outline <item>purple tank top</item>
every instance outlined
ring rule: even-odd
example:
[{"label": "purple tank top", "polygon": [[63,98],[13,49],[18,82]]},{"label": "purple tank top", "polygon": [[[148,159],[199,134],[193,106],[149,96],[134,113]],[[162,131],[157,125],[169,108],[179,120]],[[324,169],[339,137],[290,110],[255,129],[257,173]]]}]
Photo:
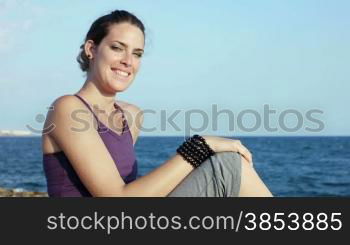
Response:
[{"label": "purple tank top", "polygon": [[[99,134],[113,159],[118,170],[125,183],[128,183],[136,179],[137,175],[137,163],[135,155],[132,137],[126,120],[123,112],[121,108],[115,104],[117,111],[118,109],[122,112],[123,126],[122,134],[118,134],[111,130],[101,122],[98,119],[87,102],[78,95],[74,95],[82,101],[93,114],[97,122],[97,129]],[[43,154],[43,166],[46,178],[48,194],[51,197],[57,197],[92,196],[80,180],[63,151],[54,153]]]}]

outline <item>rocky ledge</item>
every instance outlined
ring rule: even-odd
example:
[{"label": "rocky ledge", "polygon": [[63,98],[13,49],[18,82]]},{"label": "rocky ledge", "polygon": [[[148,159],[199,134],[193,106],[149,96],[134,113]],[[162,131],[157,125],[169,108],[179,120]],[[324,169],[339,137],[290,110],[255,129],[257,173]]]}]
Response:
[{"label": "rocky ledge", "polygon": [[48,196],[46,192],[38,192],[28,191],[24,191],[20,189],[9,189],[1,188],[0,186],[0,197],[46,197]]}]

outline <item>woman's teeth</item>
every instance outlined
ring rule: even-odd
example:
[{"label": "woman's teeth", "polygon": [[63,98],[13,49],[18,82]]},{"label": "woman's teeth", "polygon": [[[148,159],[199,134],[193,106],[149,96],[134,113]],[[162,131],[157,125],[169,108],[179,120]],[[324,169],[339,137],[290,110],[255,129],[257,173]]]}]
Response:
[{"label": "woman's teeth", "polygon": [[126,72],[118,70],[115,70],[116,74],[117,74],[124,77],[128,77],[129,74]]}]

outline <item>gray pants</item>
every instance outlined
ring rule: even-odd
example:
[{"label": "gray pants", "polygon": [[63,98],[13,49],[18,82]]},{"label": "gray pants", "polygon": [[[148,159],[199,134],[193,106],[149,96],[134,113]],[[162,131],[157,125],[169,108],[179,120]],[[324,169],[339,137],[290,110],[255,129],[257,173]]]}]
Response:
[{"label": "gray pants", "polygon": [[237,197],[240,189],[241,177],[241,154],[230,152],[221,152],[223,153],[218,153],[208,159],[190,173],[168,196],[171,197]]}]

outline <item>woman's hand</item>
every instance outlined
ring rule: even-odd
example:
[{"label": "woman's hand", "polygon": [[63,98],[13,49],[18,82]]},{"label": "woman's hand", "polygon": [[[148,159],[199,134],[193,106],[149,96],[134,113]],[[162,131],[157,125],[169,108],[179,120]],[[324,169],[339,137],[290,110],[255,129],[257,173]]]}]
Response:
[{"label": "woman's hand", "polygon": [[248,162],[252,164],[252,155],[247,148],[243,145],[241,143],[239,140],[234,140],[226,138],[221,137],[209,136],[203,136],[207,143],[212,149],[215,152],[236,152],[241,154]]}]

